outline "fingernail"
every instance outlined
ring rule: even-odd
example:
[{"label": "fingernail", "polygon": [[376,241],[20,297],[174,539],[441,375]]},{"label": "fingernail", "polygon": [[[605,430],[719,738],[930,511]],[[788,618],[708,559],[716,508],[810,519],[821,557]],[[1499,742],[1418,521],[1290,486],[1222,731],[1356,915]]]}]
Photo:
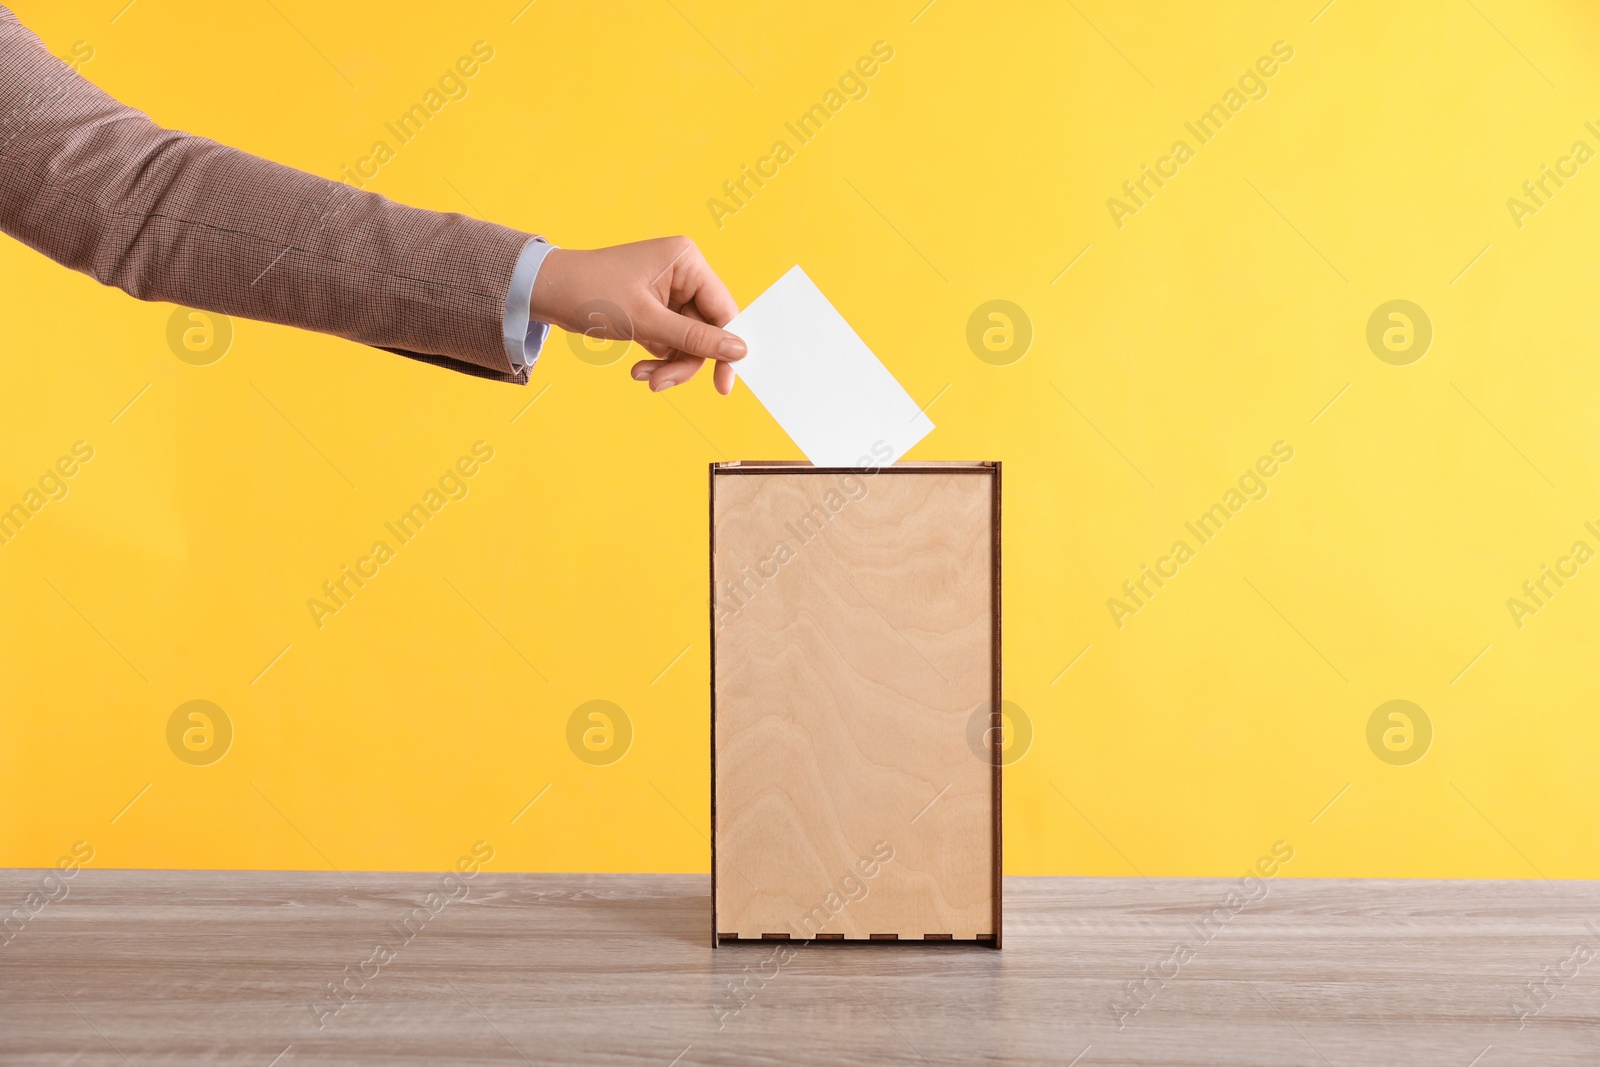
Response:
[{"label": "fingernail", "polygon": [[651,368],[647,367],[641,367],[632,372],[632,377],[634,381],[642,381],[648,379],[651,373]]},{"label": "fingernail", "polygon": [[719,346],[719,356],[730,359],[735,359],[745,355],[746,347],[743,341],[732,337],[723,340]]},{"label": "fingernail", "polygon": [[660,392],[671,388],[678,383],[674,380],[669,378],[659,384],[652,386],[652,392]]}]

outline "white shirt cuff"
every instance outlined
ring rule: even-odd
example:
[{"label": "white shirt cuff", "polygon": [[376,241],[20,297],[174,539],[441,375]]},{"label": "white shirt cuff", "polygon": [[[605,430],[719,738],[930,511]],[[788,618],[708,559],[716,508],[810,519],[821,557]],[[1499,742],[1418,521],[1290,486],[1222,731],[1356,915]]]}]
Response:
[{"label": "white shirt cuff", "polygon": [[555,248],[542,237],[534,236],[524,247],[515,265],[509,287],[503,324],[503,334],[507,354],[513,368],[530,368],[535,365],[550,328],[549,324],[531,321],[531,299],[539,270],[546,256]]}]

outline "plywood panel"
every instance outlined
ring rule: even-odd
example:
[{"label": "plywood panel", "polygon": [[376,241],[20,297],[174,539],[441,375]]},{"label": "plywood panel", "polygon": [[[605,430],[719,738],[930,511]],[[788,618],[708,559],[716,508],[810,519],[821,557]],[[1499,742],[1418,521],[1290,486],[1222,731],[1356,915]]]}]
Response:
[{"label": "plywood panel", "polygon": [[969,939],[995,936],[997,770],[984,745],[996,685],[995,468],[970,466],[860,472],[722,468],[713,473],[715,923],[720,935],[869,938],[875,935]]}]

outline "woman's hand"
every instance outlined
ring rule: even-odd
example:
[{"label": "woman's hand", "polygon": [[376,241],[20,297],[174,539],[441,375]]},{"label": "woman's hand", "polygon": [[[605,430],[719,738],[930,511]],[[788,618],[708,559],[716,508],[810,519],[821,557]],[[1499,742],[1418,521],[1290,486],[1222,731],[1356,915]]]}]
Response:
[{"label": "woman's hand", "polygon": [[630,373],[635,380],[648,381],[652,391],[659,392],[692,378],[706,359],[715,361],[713,380],[718,393],[730,394],[734,378],[732,364],[748,351],[743,340],[721,328],[739,312],[732,296],[690,239],[674,236],[593,250],[556,249],[549,252],[540,268],[531,303],[531,318],[588,336],[635,341],[655,357],[635,363]]}]

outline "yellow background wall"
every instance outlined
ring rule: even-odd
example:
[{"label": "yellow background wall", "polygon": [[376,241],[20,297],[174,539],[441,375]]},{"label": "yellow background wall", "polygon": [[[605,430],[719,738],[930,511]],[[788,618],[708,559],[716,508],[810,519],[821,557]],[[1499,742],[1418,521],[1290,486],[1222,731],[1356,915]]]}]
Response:
[{"label": "yellow background wall", "polygon": [[[1516,220],[1506,203],[1600,121],[1600,20],[1588,4],[1464,0],[1203,5],[715,2],[378,4],[14,0],[16,12],[61,56],[86,43],[85,76],[163,121],[333,178],[481,39],[495,56],[370,185],[405,203],[480,214],[578,248],[680,232],[694,237],[743,303],[800,262],[939,425],[911,456],[1005,461],[1006,689],[1035,732],[1006,780],[1007,869],[1012,873],[1237,875],[1282,839],[1296,849],[1288,876],[1600,877],[1597,682],[1600,564],[1588,563],[1519,628],[1506,602],[1580,540],[1600,550],[1595,345],[1600,162],[1585,165],[1537,211]],[[10,506],[79,440],[94,456],[0,553],[0,865],[45,865],[87,840],[100,867],[443,869],[481,838],[497,849],[491,870],[705,870],[708,866],[706,463],[799,454],[746,391],[723,402],[703,382],[657,397],[554,336],[528,390],[459,377],[340,341],[239,320],[224,359],[192,366],[168,348],[169,306],[143,305],[0,241],[8,387],[0,392],[0,504]],[[319,630],[305,605],[478,440],[495,454],[427,528]],[[594,767],[568,749],[568,716],[596,698],[625,708],[635,737],[621,761]],[[235,736],[220,762],[183,763],[167,740],[173,709],[198,698],[223,708]],[[1035,337],[1022,359],[994,366],[968,348],[968,317],[996,298],[1023,308]],[[1368,348],[1368,317],[1395,298],[1423,308],[1434,336],[1421,360],[1392,366]],[[784,130],[880,40],[895,53],[809,145]],[[1294,455],[1208,545],[1184,530],[1280,440]],[[1185,130],[1281,40],[1294,54],[1208,144]],[[782,138],[796,157],[720,227],[706,201]],[[1433,728],[1430,748],[1392,751],[1367,739],[1373,710],[1396,698],[1415,702]],[[1119,628],[1106,602],[1183,538],[1195,556]],[[1119,227],[1107,202],[1181,138],[1195,155]]]}]

